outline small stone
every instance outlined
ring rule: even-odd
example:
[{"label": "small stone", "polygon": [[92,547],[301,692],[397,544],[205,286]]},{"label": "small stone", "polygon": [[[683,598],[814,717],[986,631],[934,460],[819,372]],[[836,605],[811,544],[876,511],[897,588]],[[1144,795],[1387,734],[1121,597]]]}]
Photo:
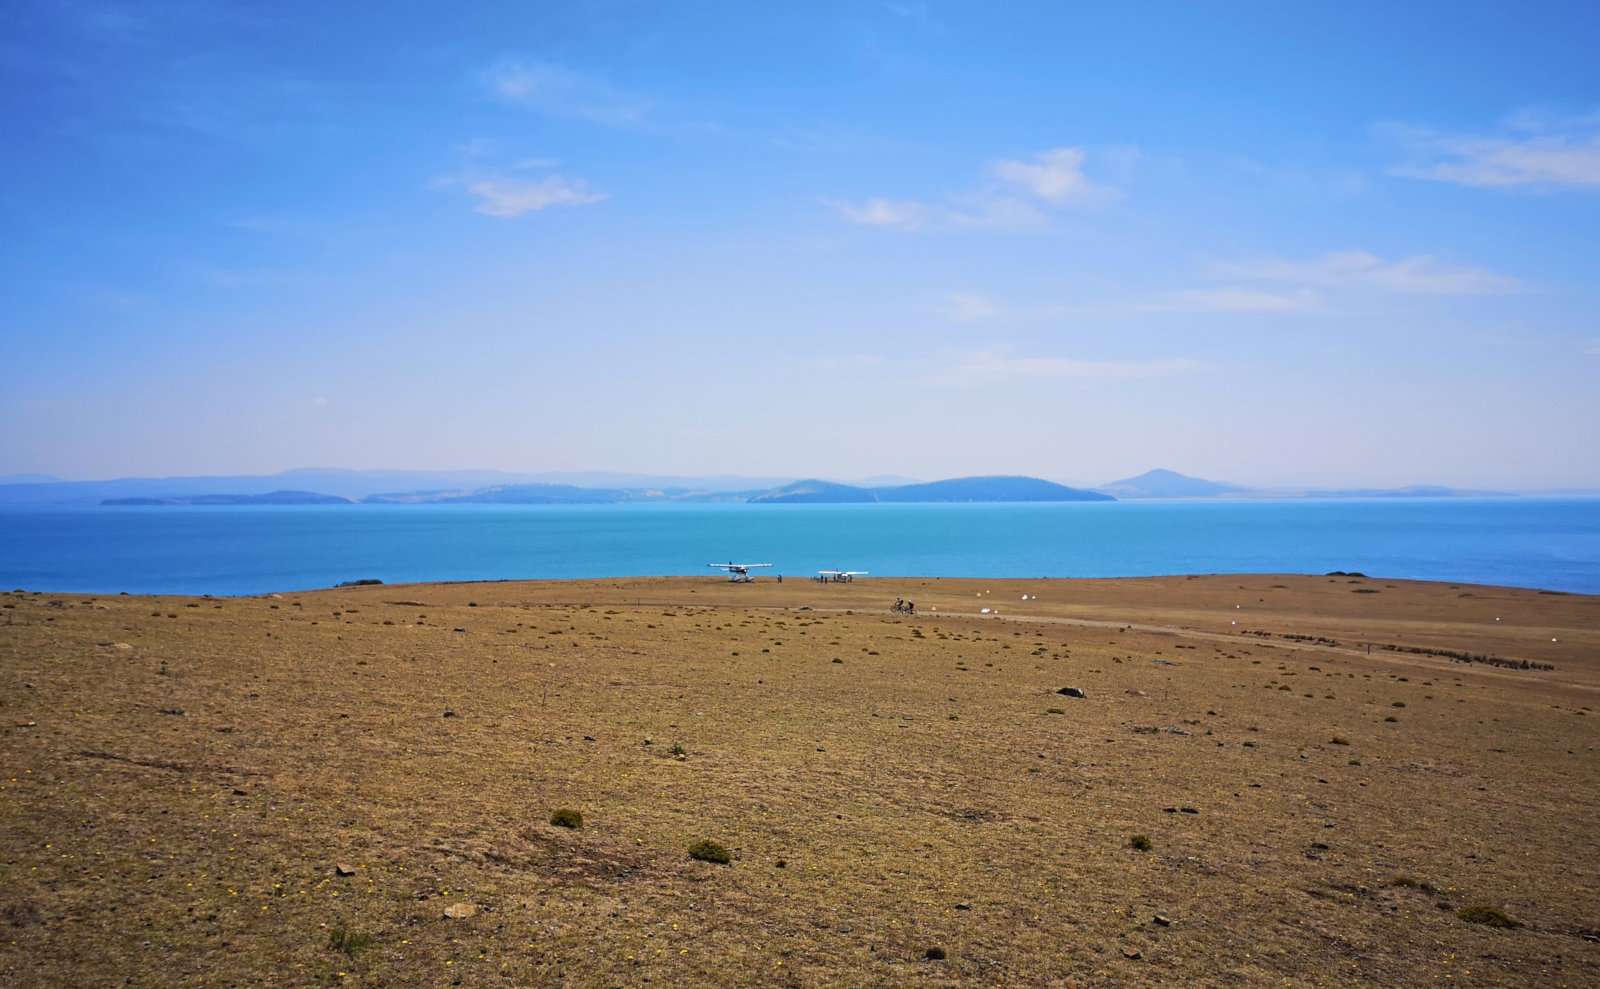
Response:
[{"label": "small stone", "polygon": [[1130,960],[1138,960],[1143,958],[1141,950],[1131,948],[1123,948],[1122,953],[1123,957]]},{"label": "small stone", "polygon": [[456,713],[451,709],[446,709],[443,713],[443,718],[452,718],[457,717]]},{"label": "small stone", "polygon": [[954,909],[961,911],[970,911],[971,907],[970,903],[964,902],[955,903]]},{"label": "small stone", "polygon": [[1179,807],[1180,812],[1186,814],[1196,815],[1201,812],[1196,808],[1188,806]]},{"label": "small stone", "polygon": [[355,873],[355,868],[343,863],[339,863],[334,866],[336,874],[343,877],[353,876]]},{"label": "small stone", "polygon": [[1060,695],[1077,699],[1086,699],[1086,693],[1082,688],[1068,686],[1061,688],[1056,692]]},{"label": "small stone", "polygon": [[113,648],[114,648],[120,651],[129,651],[133,649],[131,644],[124,642],[115,642]]},{"label": "small stone", "polygon": [[447,906],[444,910],[444,916],[450,919],[465,919],[473,917],[477,912],[477,908],[473,903],[459,902]]},{"label": "small stone", "polygon": [[924,957],[928,960],[945,960],[947,955],[944,949],[938,946],[932,946],[927,949]]},{"label": "small stone", "polygon": [[1152,922],[1156,925],[1162,927],[1170,927],[1172,923],[1171,919],[1163,915],[1157,914],[1152,918]]}]

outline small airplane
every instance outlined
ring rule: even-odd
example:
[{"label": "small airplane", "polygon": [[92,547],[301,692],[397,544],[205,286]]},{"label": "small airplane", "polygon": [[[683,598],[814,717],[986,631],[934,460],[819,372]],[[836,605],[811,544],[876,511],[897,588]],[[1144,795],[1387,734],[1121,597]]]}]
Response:
[{"label": "small airplane", "polygon": [[816,579],[820,582],[852,582],[856,576],[867,576],[870,572],[864,571],[820,570]]},{"label": "small airplane", "polygon": [[772,563],[735,563],[731,561],[725,564],[715,563],[707,564],[710,568],[720,569],[728,573],[731,582],[753,582],[754,577],[749,571],[753,569],[771,567]]}]

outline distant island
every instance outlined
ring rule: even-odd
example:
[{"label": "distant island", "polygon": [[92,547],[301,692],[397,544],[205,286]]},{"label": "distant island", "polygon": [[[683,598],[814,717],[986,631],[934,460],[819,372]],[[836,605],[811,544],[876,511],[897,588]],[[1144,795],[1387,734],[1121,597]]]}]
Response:
[{"label": "distant island", "polygon": [[123,497],[103,499],[100,504],[122,506],[308,505],[331,504],[413,505],[479,504],[532,505],[591,505],[665,501],[738,502],[757,504],[1018,502],[1115,501],[1112,495],[1073,488],[1032,477],[999,476],[959,478],[933,482],[875,487],[857,486],[819,480],[798,481],[768,489],[742,492],[711,492],[694,489],[649,489],[593,488],[562,484],[524,484],[494,485],[467,490],[442,489],[372,494],[359,499],[301,491],[278,491],[261,494],[219,494]]},{"label": "distant island", "polygon": [[275,491],[261,494],[217,494],[168,497],[164,498],[140,496],[104,499],[101,504],[111,506],[176,506],[289,505],[353,504],[349,498],[302,491]]},{"label": "distant island", "polygon": [[[1465,489],[1423,484],[1388,488],[1260,487],[1195,477],[1163,467],[1103,484],[1071,486],[1036,477],[1014,475],[962,477],[927,482],[898,476],[880,476],[857,480],[729,475],[665,475],[600,472],[515,473],[499,471],[342,470],[316,468],[268,474],[65,481],[43,475],[0,475],[0,506],[103,505],[113,506],[356,505],[432,505],[455,504],[592,505],[635,503],[727,503],[780,504],[1054,502],[1187,499],[1405,499],[1512,496],[1509,492]],[[1594,497],[1600,491],[1547,492],[1566,497]]]},{"label": "distant island", "polygon": [[1093,490],[1113,495],[1121,500],[1188,499],[1219,498],[1292,499],[1427,498],[1482,497],[1508,497],[1509,492],[1460,489],[1435,485],[1416,485],[1393,488],[1253,488],[1241,485],[1192,477],[1167,469],[1158,468],[1136,476],[1101,485]]},{"label": "distant island", "polygon": [[1092,501],[1114,501],[1116,497],[1104,493],[1073,488],[1037,478],[1017,476],[990,476],[959,478],[933,482],[871,488],[840,484],[817,480],[800,481],[751,497],[749,502],[762,504],[873,503],[1035,502]]},{"label": "distant island", "polygon": [[1191,477],[1166,469],[1158,468],[1133,477],[1112,482],[1095,489],[1122,499],[1154,499],[1217,497],[1245,493],[1248,489],[1237,485]]}]

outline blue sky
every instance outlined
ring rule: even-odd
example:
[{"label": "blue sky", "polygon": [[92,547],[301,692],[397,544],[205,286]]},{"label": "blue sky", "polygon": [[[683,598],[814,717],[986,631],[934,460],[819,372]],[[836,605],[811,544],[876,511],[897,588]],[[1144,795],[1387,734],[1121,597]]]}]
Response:
[{"label": "blue sky", "polygon": [[381,14],[323,5],[21,3],[0,28],[0,341],[5,355],[0,470],[73,476],[271,471],[304,465],[919,477],[1016,471],[1089,484],[1160,466],[1255,484],[1453,484],[1526,489],[1600,485],[1600,11],[1592,4],[1039,4],[399,4]]}]

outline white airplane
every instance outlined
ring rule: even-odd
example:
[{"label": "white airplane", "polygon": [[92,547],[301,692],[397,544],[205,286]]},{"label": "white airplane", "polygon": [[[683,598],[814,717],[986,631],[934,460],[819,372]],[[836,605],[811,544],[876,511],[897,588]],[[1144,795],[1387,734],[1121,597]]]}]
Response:
[{"label": "white airplane", "polygon": [[753,582],[754,578],[749,571],[758,568],[770,568],[772,563],[734,563],[730,561],[724,564],[714,563],[708,564],[708,567],[720,569],[728,573],[731,582]]},{"label": "white airplane", "polygon": [[816,579],[820,582],[852,582],[855,577],[868,575],[868,571],[820,570]]}]

